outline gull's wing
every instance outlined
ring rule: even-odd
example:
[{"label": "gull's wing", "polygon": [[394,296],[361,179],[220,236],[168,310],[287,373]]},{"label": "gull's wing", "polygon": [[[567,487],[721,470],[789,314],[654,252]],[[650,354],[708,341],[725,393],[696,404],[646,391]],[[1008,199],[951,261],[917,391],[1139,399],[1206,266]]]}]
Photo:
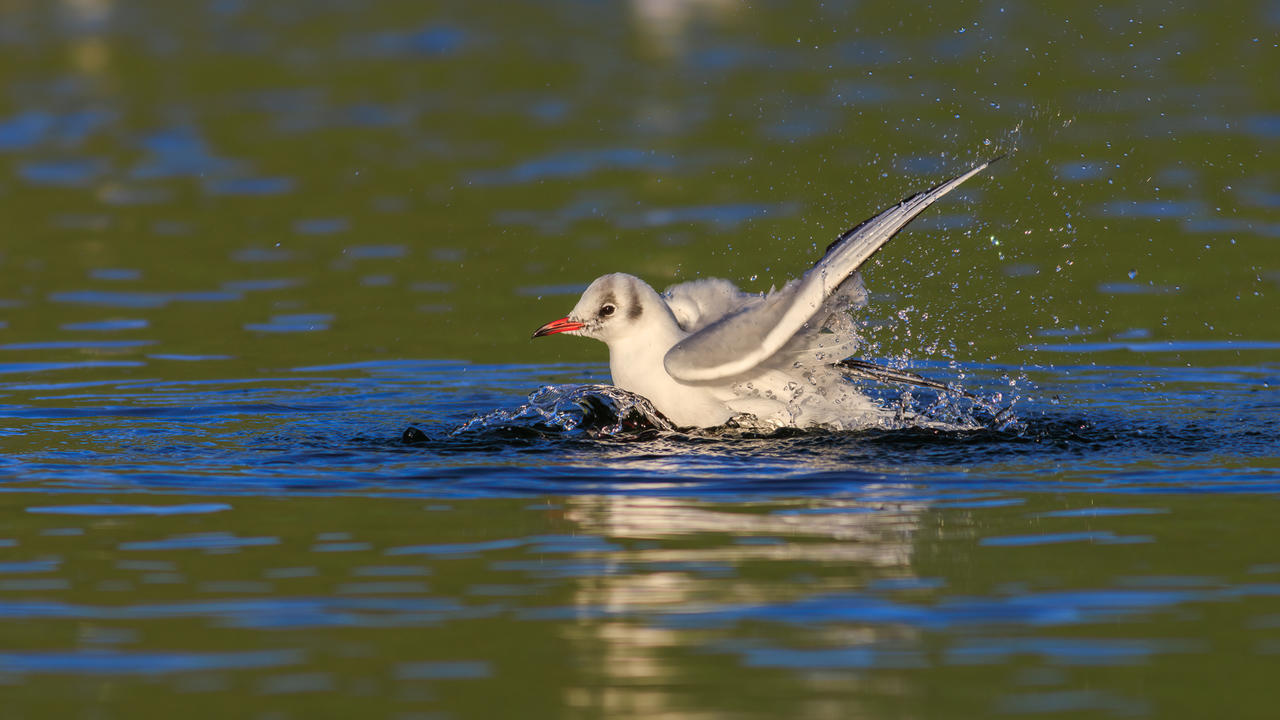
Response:
[{"label": "gull's wing", "polygon": [[963,174],[923,192],[911,196],[845,232],[828,247],[823,257],[804,275],[758,303],[749,305],[695,332],[674,346],[665,356],[665,369],[675,379],[688,382],[714,381],[739,375],[765,362],[806,326],[831,294],[873,254],[927,207],[962,183],[985,169],[993,160],[983,163]]},{"label": "gull's wing", "polygon": [[679,326],[687,333],[693,333],[719,320],[729,314],[742,310],[748,306],[763,301],[763,296],[745,293],[728,280],[716,278],[706,278],[674,285],[664,291],[664,299],[675,317]]}]

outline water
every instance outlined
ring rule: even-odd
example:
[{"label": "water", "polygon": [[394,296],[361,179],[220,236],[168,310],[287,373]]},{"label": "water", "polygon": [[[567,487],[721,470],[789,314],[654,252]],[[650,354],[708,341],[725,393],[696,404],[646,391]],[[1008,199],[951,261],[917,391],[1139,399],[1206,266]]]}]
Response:
[{"label": "water", "polygon": [[[1280,386],[1275,155],[1279,16],[1271,3],[1247,2],[1228,13],[1150,2],[1113,9],[972,3],[923,8],[881,3],[743,6],[726,2],[547,3],[503,8],[453,2],[200,3],[19,0],[0,5],[0,497],[0,695],[6,718],[59,717],[340,717],[1269,717],[1280,638]],[[727,277],[756,292],[799,274],[840,231],[899,198],[1002,151],[1010,156],[926,214],[877,256],[866,273],[872,303],[856,317],[868,358],[905,366],[1013,409],[998,421],[969,401],[870,383],[866,391],[904,413],[898,426],[855,432],[682,431],[662,426],[637,400],[608,391],[603,345],[572,339],[527,340],[532,329],[565,313],[592,277],[625,270],[660,287],[702,276]]]},{"label": "water", "polygon": [[[461,716],[500,716],[517,703],[529,715],[693,713],[769,716],[831,712],[958,714],[1079,712],[1118,715],[1207,712],[1220,704],[1163,679],[1194,672],[1244,711],[1268,695],[1270,657],[1279,651],[1280,546],[1265,540],[1278,491],[1276,368],[1060,367],[1030,374],[1014,429],[904,429],[841,433],[687,433],[617,420],[603,391],[561,384],[536,392],[542,412],[531,412],[522,394],[531,387],[606,374],[604,366],[508,366],[400,361],[309,368],[248,380],[5,384],[10,451],[3,464],[0,613],[11,621],[0,663],[6,696],[21,705],[66,715],[99,707],[156,712],[195,696],[216,713],[247,703],[260,711],[400,714],[444,708]],[[1009,368],[981,368],[975,376],[998,379]]]}]

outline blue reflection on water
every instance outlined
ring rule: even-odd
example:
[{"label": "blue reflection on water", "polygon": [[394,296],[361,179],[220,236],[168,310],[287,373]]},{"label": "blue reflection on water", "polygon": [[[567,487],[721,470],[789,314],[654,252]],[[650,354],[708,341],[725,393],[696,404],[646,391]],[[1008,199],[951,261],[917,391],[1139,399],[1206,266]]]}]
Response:
[{"label": "blue reflection on water", "polygon": [[97,159],[68,159],[70,160],[26,163],[17,170],[20,178],[33,185],[63,187],[80,187],[88,185],[107,171],[107,164]]},{"label": "blue reflection on water", "polygon": [[586,151],[577,150],[560,152],[524,162],[508,169],[484,171],[472,174],[467,180],[478,185],[493,185],[524,184],[540,180],[574,178],[582,177],[605,170],[641,170],[664,171],[674,168],[677,164],[674,157],[653,151],[630,148],[606,148]]},{"label": "blue reflection on water", "polygon": [[26,509],[27,513],[42,514],[107,516],[162,515],[208,514],[232,509],[232,506],[224,503],[198,503],[192,504],[157,505],[73,505],[51,506],[33,506]]},{"label": "blue reflection on water", "polygon": [[238,293],[217,291],[187,291],[165,292],[84,290],[51,293],[48,299],[52,302],[82,304],[109,307],[152,308],[163,307],[172,302],[228,302],[236,300],[242,296]]},{"label": "blue reflection on water", "polygon": [[144,319],[117,319],[109,320],[74,323],[68,323],[61,326],[62,330],[73,331],[111,332],[118,331],[144,329],[149,327],[149,321]]},{"label": "blue reflection on water", "polygon": [[1006,536],[989,536],[981,539],[980,544],[988,546],[1015,547],[1076,542],[1091,542],[1103,544],[1122,544],[1144,542],[1153,542],[1152,538],[1144,536],[1119,536],[1107,531],[1086,532],[1050,533],[1032,535]]},{"label": "blue reflection on water", "polygon": [[127,551],[144,551],[190,549],[201,549],[205,550],[250,547],[279,544],[279,539],[275,537],[238,537],[226,532],[214,532],[195,535],[173,537],[164,540],[127,542],[120,544],[119,549]]},{"label": "blue reflection on water", "polygon": [[305,654],[297,650],[283,650],[211,653],[170,653],[88,650],[67,652],[45,651],[0,653],[0,671],[20,674],[35,673],[108,675],[134,674],[153,675],[210,670],[267,668],[300,664],[305,658]]}]

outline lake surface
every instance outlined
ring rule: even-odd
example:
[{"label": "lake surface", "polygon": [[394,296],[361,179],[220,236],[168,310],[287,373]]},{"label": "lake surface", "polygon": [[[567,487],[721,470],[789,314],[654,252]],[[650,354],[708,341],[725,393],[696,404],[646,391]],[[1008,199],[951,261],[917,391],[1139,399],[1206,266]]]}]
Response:
[{"label": "lake surface", "polygon": [[[476,3],[0,1],[0,697],[6,718],[208,717],[643,718],[1271,717],[1280,657],[1280,182],[1279,12],[1273,3],[1245,2],[1232,10],[1145,2],[1114,9],[1075,5],[740,4],[723,0],[493,5]],[[627,270],[659,286],[712,275],[760,292],[802,272],[838,232],[911,193],[1003,152],[1009,156],[927,212],[865,269],[873,301],[858,317],[867,357],[957,385],[1012,413],[997,420],[967,400],[869,383],[865,391],[903,413],[898,427],[857,432],[673,432],[637,420],[628,398],[609,392],[603,345],[575,339],[528,340],[532,329],[567,312],[592,277]]]}]

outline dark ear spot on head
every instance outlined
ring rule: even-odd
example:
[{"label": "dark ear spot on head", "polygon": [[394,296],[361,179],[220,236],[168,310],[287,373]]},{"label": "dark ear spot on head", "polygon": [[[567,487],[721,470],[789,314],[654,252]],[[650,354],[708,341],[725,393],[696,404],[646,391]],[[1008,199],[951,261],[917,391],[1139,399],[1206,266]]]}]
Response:
[{"label": "dark ear spot on head", "polygon": [[642,316],[643,310],[639,295],[634,287],[630,289],[628,309],[628,319],[635,320]]}]

